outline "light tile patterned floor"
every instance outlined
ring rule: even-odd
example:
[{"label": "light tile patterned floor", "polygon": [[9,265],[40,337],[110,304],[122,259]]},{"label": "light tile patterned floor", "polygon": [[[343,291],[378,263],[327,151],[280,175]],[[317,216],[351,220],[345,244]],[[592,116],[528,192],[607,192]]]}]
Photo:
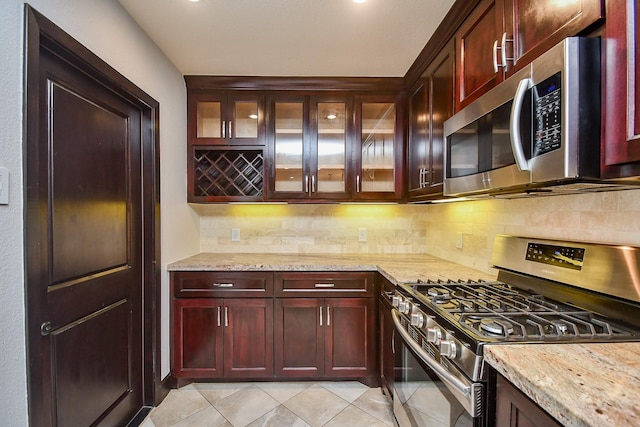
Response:
[{"label": "light tile patterned floor", "polygon": [[153,409],[140,427],[260,427],[298,427],[317,426],[382,427],[395,425],[390,406],[380,388],[370,388],[358,382],[267,382],[263,383],[197,383],[172,391],[159,406]]}]

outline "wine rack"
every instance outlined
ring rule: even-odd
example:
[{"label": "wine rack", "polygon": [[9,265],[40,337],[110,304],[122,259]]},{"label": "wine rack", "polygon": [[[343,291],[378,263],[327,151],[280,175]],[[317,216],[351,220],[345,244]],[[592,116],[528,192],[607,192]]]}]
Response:
[{"label": "wine rack", "polygon": [[264,154],[262,149],[257,150],[207,149],[194,149],[193,154],[193,194],[196,199],[201,199],[214,197],[227,198],[259,198],[263,197],[264,169]]}]

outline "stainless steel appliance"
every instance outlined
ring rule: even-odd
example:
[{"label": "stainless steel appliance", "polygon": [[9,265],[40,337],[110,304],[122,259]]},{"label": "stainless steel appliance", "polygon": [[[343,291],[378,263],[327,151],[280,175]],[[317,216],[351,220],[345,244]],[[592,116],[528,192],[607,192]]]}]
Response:
[{"label": "stainless steel appliance", "polygon": [[575,38],[566,39],[447,120],[443,125],[446,139],[444,194],[448,196],[537,192],[610,189],[614,184],[599,182],[600,172],[600,43],[598,38]]},{"label": "stainless steel appliance", "polygon": [[388,295],[393,305],[395,359],[394,398],[394,413],[400,426],[485,426],[490,424],[492,387],[483,364],[483,348],[487,345],[546,342],[552,343],[640,341],[640,248],[545,240],[500,235],[496,237],[491,262],[499,271],[497,281],[420,281],[399,285],[394,294]]}]

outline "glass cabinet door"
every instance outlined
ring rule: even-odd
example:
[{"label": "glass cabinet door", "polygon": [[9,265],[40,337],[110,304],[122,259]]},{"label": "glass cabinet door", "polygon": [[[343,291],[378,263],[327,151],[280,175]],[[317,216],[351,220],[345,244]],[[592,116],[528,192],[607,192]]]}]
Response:
[{"label": "glass cabinet door", "polygon": [[205,145],[263,145],[265,136],[263,110],[263,96],[257,93],[245,94],[229,94],[221,92],[189,94],[189,139],[192,144]]},{"label": "glass cabinet door", "polygon": [[316,174],[311,174],[311,193],[344,193],[346,189],[346,126],[347,122],[346,111],[346,104],[342,102],[318,102],[317,107],[317,121],[316,170]]},{"label": "glass cabinet door", "polygon": [[197,104],[197,113],[196,136],[198,138],[222,138],[222,104],[218,101],[199,101]]},{"label": "glass cabinet door", "polygon": [[258,128],[259,120],[258,101],[237,101],[233,103],[233,116],[234,120],[230,121],[228,125],[229,129],[229,137],[236,139],[254,139],[258,138]]},{"label": "glass cabinet door", "polygon": [[395,104],[391,102],[363,102],[361,106],[361,166],[356,185],[357,192],[395,192],[395,154],[394,150],[396,117]]},{"label": "glass cabinet door", "polygon": [[309,176],[304,174],[304,149],[304,102],[274,102],[274,110],[275,125],[274,140],[275,188],[275,192],[300,192],[307,191]]}]

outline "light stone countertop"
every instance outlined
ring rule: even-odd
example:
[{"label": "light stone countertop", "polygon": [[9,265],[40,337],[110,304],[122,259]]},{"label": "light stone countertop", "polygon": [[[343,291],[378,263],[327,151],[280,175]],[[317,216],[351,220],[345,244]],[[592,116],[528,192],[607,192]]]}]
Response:
[{"label": "light stone countertop", "polygon": [[640,426],[640,343],[606,343],[602,344],[536,344],[488,345],[484,347],[485,361],[499,372],[561,423],[568,427],[596,426],[609,427]]},{"label": "light stone countertop", "polygon": [[477,279],[495,280],[497,272],[493,274],[486,273],[428,255],[385,254],[379,255],[355,254],[338,255],[330,254],[255,254],[251,253],[239,254],[201,253],[168,265],[168,271],[374,271],[378,271],[394,284],[414,282],[418,279],[425,280],[452,279],[459,280]]},{"label": "light stone countertop", "polygon": [[[485,361],[493,367],[560,422],[569,427],[598,426],[640,426],[640,343],[607,343],[603,344],[529,344],[485,345],[484,350]],[[495,276],[428,255],[391,255],[275,254],[224,254],[202,253],[170,264],[168,271],[378,271],[394,284],[413,282],[418,279],[424,280],[453,279],[479,279],[494,280]]]}]

